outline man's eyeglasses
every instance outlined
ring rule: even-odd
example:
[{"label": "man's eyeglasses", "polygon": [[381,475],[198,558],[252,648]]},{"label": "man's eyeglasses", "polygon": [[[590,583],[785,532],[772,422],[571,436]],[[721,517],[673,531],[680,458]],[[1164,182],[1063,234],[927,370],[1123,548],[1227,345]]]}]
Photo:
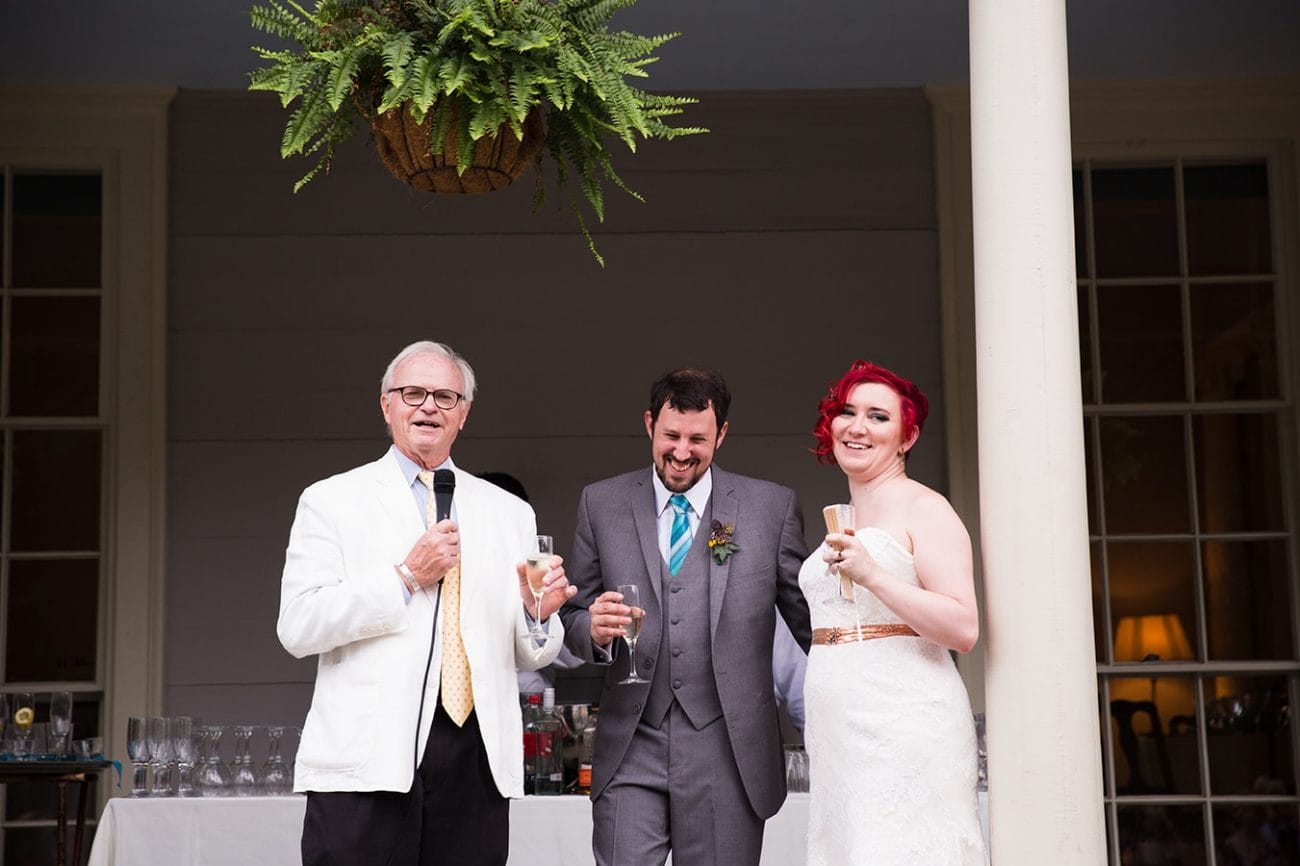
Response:
[{"label": "man's eyeglasses", "polygon": [[465,396],[451,389],[437,389],[431,391],[419,386],[407,386],[389,389],[387,393],[399,392],[404,403],[413,407],[422,407],[430,395],[432,396],[435,406],[443,410],[453,410]]}]

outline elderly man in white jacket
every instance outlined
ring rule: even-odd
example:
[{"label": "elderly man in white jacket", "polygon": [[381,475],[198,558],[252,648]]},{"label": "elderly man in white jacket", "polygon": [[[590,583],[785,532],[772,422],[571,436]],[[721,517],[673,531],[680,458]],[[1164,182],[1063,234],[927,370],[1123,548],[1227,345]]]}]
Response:
[{"label": "elderly man in white jacket", "polygon": [[[435,864],[505,864],[508,844],[508,798],[522,796],[522,730],[516,690],[516,671],[538,669],[555,659],[564,631],[555,611],[574,591],[554,556],[540,610],[545,641],[529,636],[533,599],[526,582],[523,561],[535,545],[535,516],[529,505],[452,464],[450,450],[467,417],[474,394],[474,374],[467,362],[444,344],[422,341],[405,348],[392,360],[381,382],[380,406],[394,444],[381,459],[311,485],[302,494],[289,538],[277,631],[283,646],[296,657],[319,655],[316,685],[296,761],[296,790],[308,793],[302,844],[304,866],[431,866]],[[454,494],[435,508],[434,486],[445,490],[454,476]]]}]

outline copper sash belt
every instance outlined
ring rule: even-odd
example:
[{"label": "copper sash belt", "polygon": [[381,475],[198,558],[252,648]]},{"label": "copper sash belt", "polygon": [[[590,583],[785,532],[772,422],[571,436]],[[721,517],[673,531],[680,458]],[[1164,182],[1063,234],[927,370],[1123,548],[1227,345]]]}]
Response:
[{"label": "copper sash belt", "polygon": [[912,627],[903,623],[889,623],[885,624],[867,624],[859,626],[824,628],[812,629],[812,645],[831,645],[850,642],[863,641],[893,636],[919,636]]}]

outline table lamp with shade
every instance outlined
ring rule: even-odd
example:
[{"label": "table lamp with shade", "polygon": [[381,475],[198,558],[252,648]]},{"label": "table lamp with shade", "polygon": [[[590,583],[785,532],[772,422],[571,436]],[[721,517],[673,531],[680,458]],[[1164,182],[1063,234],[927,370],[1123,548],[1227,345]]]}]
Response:
[{"label": "table lamp with shade", "polygon": [[[1173,613],[1126,616],[1121,618],[1117,627],[1114,648],[1116,662],[1133,662],[1185,660],[1194,658],[1180,615]],[[1156,704],[1156,679],[1153,675],[1151,701]]]}]

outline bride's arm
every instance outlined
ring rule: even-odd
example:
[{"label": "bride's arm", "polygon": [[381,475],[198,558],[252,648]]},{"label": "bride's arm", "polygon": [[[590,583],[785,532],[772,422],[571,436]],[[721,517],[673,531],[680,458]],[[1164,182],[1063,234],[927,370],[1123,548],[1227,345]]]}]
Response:
[{"label": "bride's arm", "polygon": [[965,653],[974,647],[979,634],[979,621],[974,588],[972,551],[968,533],[946,499],[926,487],[909,505],[905,523],[912,542],[914,563],[920,586],[904,581],[877,563],[862,549],[851,552],[843,565],[855,582],[867,588],[921,636],[949,649]]}]

